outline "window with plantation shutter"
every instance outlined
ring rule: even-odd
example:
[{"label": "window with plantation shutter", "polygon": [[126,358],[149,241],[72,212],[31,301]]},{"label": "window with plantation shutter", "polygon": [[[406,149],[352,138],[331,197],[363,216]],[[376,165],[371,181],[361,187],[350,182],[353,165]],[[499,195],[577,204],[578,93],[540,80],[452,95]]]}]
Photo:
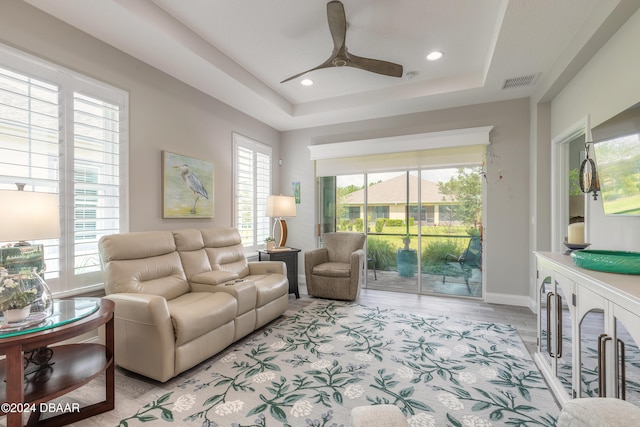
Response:
[{"label": "window with plantation shutter", "polygon": [[128,96],[125,92],[65,69],[0,45],[0,189],[16,189],[15,183],[26,183],[25,191],[51,192],[59,194],[61,230],[61,238],[35,242],[45,245],[46,281],[55,294],[70,294],[87,291],[102,286],[101,270],[97,247],[100,236],[126,231],[126,216],[124,175],[126,160],[126,132]]},{"label": "window with plantation shutter", "polygon": [[234,145],[234,185],[235,200],[234,209],[234,225],[240,232],[246,252],[254,252],[264,246],[264,241],[269,235],[269,218],[265,216],[266,202],[271,190],[271,148],[265,145],[235,133],[233,137]]}]

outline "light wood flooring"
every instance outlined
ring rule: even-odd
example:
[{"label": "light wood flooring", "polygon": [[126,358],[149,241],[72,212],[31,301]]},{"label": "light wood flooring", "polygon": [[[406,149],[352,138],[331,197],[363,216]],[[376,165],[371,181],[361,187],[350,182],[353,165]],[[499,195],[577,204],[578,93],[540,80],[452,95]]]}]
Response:
[{"label": "light wood flooring", "polygon": [[[357,302],[364,305],[393,308],[407,312],[429,315],[441,314],[456,318],[509,324],[515,327],[530,353],[536,349],[536,316],[528,308],[489,304],[475,300],[391,292],[363,289]],[[117,426],[122,419],[132,415],[149,401],[140,397],[151,391],[158,397],[182,382],[197,371],[197,367],[165,383],[160,383],[120,369],[116,367],[116,409],[111,411],[74,424],[79,427],[100,426]],[[57,399],[57,402],[72,403],[78,402],[82,405],[104,399],[103,377],[97,379],[64,397]],[[306,295],[306,289],[302,285],[300,290],[301,298],[297,299],[291,294],[289,310],[296,311],[311,303],[315,299]],[[0,420],[0,425],[4,425],[5,418]]]}]

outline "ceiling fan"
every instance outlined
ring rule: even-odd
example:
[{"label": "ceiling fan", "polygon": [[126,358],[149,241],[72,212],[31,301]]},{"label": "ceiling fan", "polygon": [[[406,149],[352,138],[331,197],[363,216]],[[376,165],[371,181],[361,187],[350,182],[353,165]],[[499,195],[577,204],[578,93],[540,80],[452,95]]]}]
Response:
[{"label": "ceiling fan", "polygon": [[311,71],[326,68],[347,66],[379,74],[395,77],[402,77],[403,71],[402,65],[397,64],[381,60],[361,57],[349,53],[345,45],[347,24],[344,8],[343,4],[339,0],[334,0],[327,3],[327,14],[329,27],[334,44],[334,47],[330,58],[323,63],[311,69],[292,76],[282,81],[282,83],[292,80],[305,74]]}]

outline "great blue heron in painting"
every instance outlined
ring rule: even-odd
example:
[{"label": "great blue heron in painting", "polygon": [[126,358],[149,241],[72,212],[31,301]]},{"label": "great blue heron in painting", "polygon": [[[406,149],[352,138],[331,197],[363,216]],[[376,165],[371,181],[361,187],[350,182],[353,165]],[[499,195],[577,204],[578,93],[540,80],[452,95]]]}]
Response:
[{"label": "great blue heron in painting", "polygon": [[209,198],[207,191],[198,177],[194,173],[190,172],[187,163],[182,165],[175,166],[173,167],[181,169],[181,176],[183,180],[187,185],[189,189],[193,192],[194,196],[194,200],[193,207],[190,212],[195,215],[196,211],[196,206],[198,201],[200,197]]}]

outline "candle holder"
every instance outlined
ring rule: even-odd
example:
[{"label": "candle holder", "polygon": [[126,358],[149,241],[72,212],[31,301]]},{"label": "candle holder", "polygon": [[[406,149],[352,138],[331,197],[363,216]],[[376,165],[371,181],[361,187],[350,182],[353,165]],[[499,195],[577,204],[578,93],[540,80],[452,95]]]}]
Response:
[{"label": "candle holder", "polygon": [[569,255],[575,250],[579,250],[586,249],[589,245],[590,247],[590,243],[577,244],[575,243],[570,243],[567,241],[565,241],[564,244],[567,249],[563,254],[565,255]]}]

